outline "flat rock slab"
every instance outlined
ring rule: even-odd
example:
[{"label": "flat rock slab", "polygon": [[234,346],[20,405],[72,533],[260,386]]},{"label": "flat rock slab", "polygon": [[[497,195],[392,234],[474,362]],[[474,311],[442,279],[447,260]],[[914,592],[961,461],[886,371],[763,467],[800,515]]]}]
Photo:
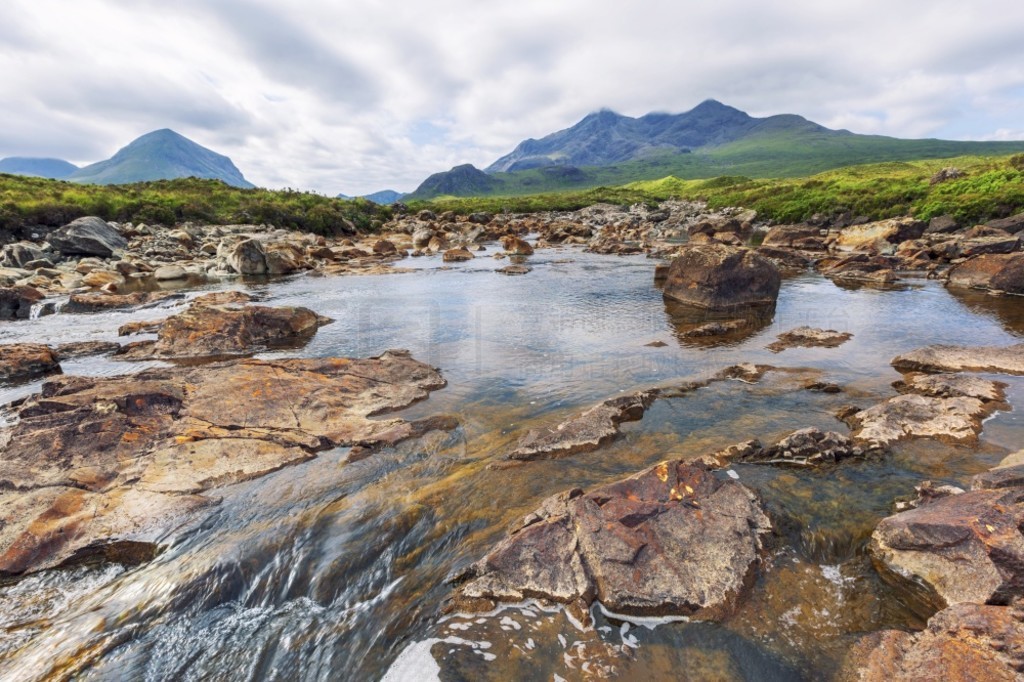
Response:
[{"label": "flat rock slab", "polygon": [[[42,392],[29,398],[19,407],[17,424],[0,432],[0,518],[19,521],[0,525],[0,574],[37,570],[74,560],[83,551],[159,536],[209,499],[195,501],[192,496],[221,486],[254,478],[312,457],[322,449],[340,446],[382,447],[416,435],[419,431],[400,419],[375,420],[370,417],[408,406],[446,384],[438,371],[399,351],[390,351],[374,359],[329,358],[273,361],[241,360],[202,366],[151,369],[135,375],[103,378],[66,376],[45,383]],[[125,530],[138,527],[152,529],[141,535]],[[88,524],[76,520],[81,514],[91,515]],[[453,428],[451,422],[430,425]]]},{"label": "flat rock slab", "polygon": [[853,337],[852,333],[833,330],[826,330],[802,326],[778,335],[777,341],[766,347],[773,352],[780,352],[788,348],[797,347],[821,347],[832,348],[840,346]]},{"label": "flat rock slab", "polygon": [[168,318],[159,325],[157,340],[127,345],[117,357],[128,360],[176,359],[246,355],[272,346],[305,341],[312,337],[320,326],[331,321],[306,308],[254,306],[235,307],[206,305],[194,305],[187,310]]},{"label": "flat rock slab", "polygon": [[458,578],[466,581],[457,591],[452,604],[457,608],[489,608],[496,602],[520,601],[532,597],[585,606],[596,600],[614,612],[632,615],[696,615],[710,619],[726,613],[745,589],[763,550],[763,540],[772,528],[754,494],[737,482],[721,480],[701,466],[688,465],[680,461],[665,462],[636,475],[586,493],[578,489],[549,498],[489,554]]},{"label": "flat rock slab", "polygon": [[969,441],[975,439],[981,430],[983,419],[997,409],[994,405],[969,397],[941,398],[916,394],[907,394],[894,397],[869,408],[848,416],[846,420],[853,430],[854,439],[871,447],[883,447],[905,438],[935,438],[953,441]]},{"label": "flat rock slab", "polygon": [[1024,596],[1024,488],[979,490],[941,498],[912,510],[883,519],[873,533],[870,545],[871,556],[894,576],[931,589],[947,604],[966,602],[983,603],[1007,603],[1014,598]]},{"label": "flat rock slab", "polygon": [[893,367],[902,372],[918,371],[927,372],[960,372],[964,371],[1002,373],[1018,375],[1024,375],[1024,344],[1000,347],[996,346],[980,347],[944,345],[933,345],[918,349],[898,356],[891,361]]},{"label": "flat rock slab", "polygon": [[550,428],[532,430],[523,436],[507,458],[515,460],[525,460],[552,459],[595,450],[617,437],[621,423],[640,420],[658,394],[652,390],[607,400]]},{"label": "flat rock slab", "polygon": [[929,620],[927,630],[914,634],[902,631],[888,630],[864,636],[852,647],[843,670],[837,678],[843,682],[919,682],[943,680],[970,680],[992,682],[1016,682],[1024,678],[1024,609],[1017,607],[995,606],[963,603],[951,606],[937,613]]}]

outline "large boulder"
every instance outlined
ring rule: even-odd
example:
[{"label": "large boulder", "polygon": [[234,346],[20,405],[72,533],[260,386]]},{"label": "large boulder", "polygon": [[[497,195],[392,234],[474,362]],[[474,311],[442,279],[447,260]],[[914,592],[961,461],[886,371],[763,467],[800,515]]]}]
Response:
[{"label": "large boulder", "polygon": [[97,256],[103,258],[108,258],[128,247],[127,240],[115,229],[98,217],[82,217],[50,233],[47,238],[52,247],[64,256]]},{"label": "large boulder", "polygon": [[33,306],[44,298],[43,293],[32,287],[26,286],[0,287],[0,320],[30,319]]},{"label": "large boulder", "polygon": [[749,585],[749,578],[762,554],[764,537],[772,528],[754,494],[736,481],[722,480],[703,467],[672,460],[586,494],[578,488],[548,499],[488,554],[458,578],[465,581],[454,597],[455,608],[492,609],[495,602],[518,601],[531,597],[586,607],[596,599],[613,612],[632,615],[696,615],[710,619],[727,612]]},{"label": "large boulder", "polygon": [[781,283],[781,275],[778,268],[769,260],[747,249],[715,244],[703,244],[685,247],[682,252],[671,264],[664,288],[664,296],[690,305],[709,310],[725,310],[755,306],[773,306],[777,299]]},{"label": "large boulder", "polygon": [[1005,604],[1024,594],[1024,488],[973,491],[941,498],[912,510],[882,520],[872,535],[870,547],[873,558],[894,579],[908,582],[909,586],[924,585],[946,604],[966,602]]},{"label": "large boulder", "polygon": [[330,321],[305,308],[254,306],[235,307],[198,304],[181,313],[168,318],[160,325],[157,341],[144,341],[124,347],[121,358],[134,360],[215,357],[251,354],[264,348],[303,342],[312,337],[320,326]]},{"label": "large boulder", "polygon": [[[0,575],[25,573],[98,556],[117,561],[138,561],[150,558],[169,532],[216,500],[203,492],[257,477],[316,456],[321,450],[342,446],[386,446],[424,431],[400,419],[370,418],[418,402],[446,384],[438,371],[396,350],[376,358],[358,359],[341,358],[241,360],[196,367],[162,367],[123,377],[63,377],[51,380],[19,406],[16,424],[0,433],[4,454],[0,461],[0,568]],[[431,426],[452,427],[450,422],[431,420]]]},{"label": "large boulder", "polygon": [[228,250],[226,259],[228,264],[234,272],[243,275],[264,275],[268,273],[268,268],[264,246],[258,239],[246,239],[236,244]]},{"label": "large boulder", "polygon": [[1024,231],[1024,213],[1020,213],[1006,218],[990,220],[986,225],[995,228],[1004,230],[1009,233],[1016,234]]},{"label": "large boulder", "polygon": [[989,254],[976,256],[954,266],[948,273],[949,285],[1024,295],[1024,253],[1010,253],[1008,254]]}]

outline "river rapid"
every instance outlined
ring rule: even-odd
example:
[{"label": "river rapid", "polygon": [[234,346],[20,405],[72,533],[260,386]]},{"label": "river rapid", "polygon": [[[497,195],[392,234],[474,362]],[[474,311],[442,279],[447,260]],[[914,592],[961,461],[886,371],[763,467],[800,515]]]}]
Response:
[{"label": "river rapid", "polygon": [[[923,480],[961,485],[1024,443],[1024,378],[999,377],[1016,412],[1000,412],[987,421],[978,444],[954,446],[928,440],[901,442],[888,454],[815,470],[737,464],[732,471],[762,497],[780,537],[759,578],[734,613],[718,623],[620,618],[595,606],[592,627],[583,627],[560,609],[531,602],[480,615],[442,614],[448,577],[481,557],[514,521],[560,490],[606,484],[666,459],[710,452],[751,437],[769,442],[805,426],[848,431],[833,415],[844,405],[867,406],[894,393],[893,356],[927,344],[1006,345],[1024,338],[1024,301],[950,292],[937,282],[912,278],[899,288],[844,288],[812,272],[784,279],[775,315],[741,338],[698,340],[678,336],[680,320],[653,282],[653,262],[641,256],[600,256],[572,248],[541,249],[528,260],[533,272],[515,277],[496,274],[495,246],[471,261],[442,267],[439,255],[402,262],[414,272],[373,276],[321,277],[304,275],[275,281],[231,282],[269,305],[302,305],[334,319],[305,346],[257,357],[368,356],[399,347],[441,370],[449,385],[397,416],[458,415],[462,425],[451,434],[412,441],[351,463],[344,448],[248,482],[215,491],[222,502],[208,515],[168,536],[160,556],[137,568],[97,565],[46,571],[0,585],[0,679],[167,680],[572,680],[581,679],[828,680],[856,635],[883,628],[921,629],[933,610],[885,584],[864,550],[874,526]],[[597,451],[509,468],[493,468],[527,429],[549,424],[616,394],[706,377],[741,361],[792,369],[768,374],[759,382],[719,381],[682,397],[658,400],[640,422],[625,424],[620,439]],[[167,315],[171,302],[135,312],[47,316],[0,326],[0,342],[115,340],[119,324]],[[765,349],[777,334],[802,325],[852,332],[854,338],[838,348]],[[109,375],[153,366],[86,357],[63,364],[66,374]],[[38,383],[0,386],[0,405],[38,390]],[[810,378],[842,386],[836,395],[804,389]]]}]

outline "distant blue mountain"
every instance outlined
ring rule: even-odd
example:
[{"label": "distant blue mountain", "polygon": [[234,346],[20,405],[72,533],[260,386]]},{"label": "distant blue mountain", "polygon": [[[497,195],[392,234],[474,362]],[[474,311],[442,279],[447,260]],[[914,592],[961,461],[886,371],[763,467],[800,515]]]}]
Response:
[{"label": "distant blue mountain", "polygon": [[110,159],[89,165],[71,174],[68,179],[76,182],[96,184],[123,184],[145,181],[191,177],[217,179],[235,187],[252,188],[253,184],[247,181],[229,158],[206,148],[169,129],[162,129],[141,136],[119,151]]},{"label": "distant blue mountain", "polygon": [[[399,201],[408,194],[388,189],[361,196],[358,198],[363,198],[380,205],[389,205]],[[344,199],[351,199],[356,197],[338,193],[337,198]]]},{"label": "distant blue mountain", "polygon": [[65,160],[50,158],[13,157],[0,159],[0,173],[40,177],[54,179],[66,179],[79,168]]}]

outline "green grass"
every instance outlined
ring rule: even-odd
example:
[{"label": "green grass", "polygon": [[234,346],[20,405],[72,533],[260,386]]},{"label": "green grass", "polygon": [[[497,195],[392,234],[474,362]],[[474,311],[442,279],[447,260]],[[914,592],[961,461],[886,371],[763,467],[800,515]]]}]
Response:
[{"label": "green grass", "polygon": [[376,228],[391,215],[390,209],[361,199],[341,200],[308,192],[234,188],[218,180],[205,180],[193,178],[145,182],[123,185],[82,185],[64,181],[0,174],[0,229],[12,231],[36,226],[57,227],[84,215],[95,215],[112,221],[169,225],[187,221],[217,224],[247,223],[271,225],[326,235],[335,235]]},{"label": "green grass", "polygon": [[[913,161],[895,161],[847,167],[798,178],[755,179],[742,175],[728,175],[707,179],[687,179],[671,176],[614,187],[502,197],[441,197],[427,202],[411,202],[410,207],[465,213],[476,211],[503,212],[530,212],[546,210],[573,210],[599,202],[625,205],[638,202],[652,203],[672,198],[707,201],[711,208],[738,206],[756,209],[762,218],[782,222],[800,222],[816,214],[837,215],[848,212],[874,219],[911,215],[926,220],[942,214],[952,214],[964,225],[1024,211],[1024,155],[996,157],[968,156],[949,159]],[[934,172],[946,166],[954,166],[967,173],[964,177],[935,185],[929,183]]]}]

